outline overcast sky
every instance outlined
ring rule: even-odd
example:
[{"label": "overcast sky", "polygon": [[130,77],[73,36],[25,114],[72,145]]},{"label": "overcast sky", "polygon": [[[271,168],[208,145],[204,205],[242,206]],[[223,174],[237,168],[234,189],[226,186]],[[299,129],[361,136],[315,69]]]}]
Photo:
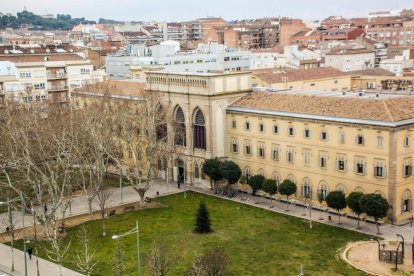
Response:
[{"label": "overcast sky", "polygon": [[256,18],[270,16],[280,16],[307,19],[322,19],[330,15],[359,16],[366,16],[368,12],[386,10],[393,10],[407,8],[414,8],[414,0],[231,0],[208,0],[204,1],[190,0],[0,0],[2,3],[0,12],[7,13],[16,13],[25,7],[30,11],[40,14],[50,13],[55,14],[70,14],[74,17],[83,17],[94,20],[101,18],[130,21],[134,20],[139,21],[157,20],[162,21],[184,21],[209,16],[220,16],[227,20],[247,18]]}]

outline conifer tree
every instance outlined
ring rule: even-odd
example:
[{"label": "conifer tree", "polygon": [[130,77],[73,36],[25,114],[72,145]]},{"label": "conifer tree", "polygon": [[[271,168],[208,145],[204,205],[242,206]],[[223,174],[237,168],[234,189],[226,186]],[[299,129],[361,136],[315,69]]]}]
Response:
[{"label": "conifer tree", "polygon": [[202,201],[201,200],[197,213],[195,227],[195,232],[200,233],[208,233],[212,232],[211,225],[211,223],[208,210],[205,203]]}]

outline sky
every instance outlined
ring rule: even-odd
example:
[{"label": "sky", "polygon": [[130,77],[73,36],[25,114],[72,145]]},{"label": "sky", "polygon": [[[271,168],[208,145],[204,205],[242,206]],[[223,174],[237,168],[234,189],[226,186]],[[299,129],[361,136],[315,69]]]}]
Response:
[{"label": "sky", "polygon": [[414,8],[414,0],[209,0],[205,1],[189,0],[1,0],[0,13],[15,13],[25,8],[37,14],[69,14],[73,17],[83,17],[87,19],[96,20],[102,18],[126,21],[148,21],[152,20],[173,22],[190,20],[210,16],[220,16],[227,20],[249,18],[272,17],[285,17],[307,19],[323,19],[331,15],[341,15],[348,17],[366,16],[371,11],[395,10],[407,8]]}]

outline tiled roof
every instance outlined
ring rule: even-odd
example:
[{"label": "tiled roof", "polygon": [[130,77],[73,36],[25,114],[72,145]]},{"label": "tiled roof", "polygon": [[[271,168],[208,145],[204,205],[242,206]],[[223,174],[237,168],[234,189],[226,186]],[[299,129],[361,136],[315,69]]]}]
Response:
[{"label": "tiled roof", "polygon": [[343,49],[336,49],[332,50],[325,55],[349,55],[360,54],[375,53],[374,51],[364,48],[356,48],[354,49],[350,48],[347,48]]},{"label": "tiled roof", "polygon": [[339,77],[346,76],[346,74],[337,69],[330,67],[326,67],[324,68],[302,69],[293,70],[285,72],[279,72],[276,68],[268,69],[253,71],[253,75],[258,78],[268,83],[277,83],[297,81],[328,78]]},{"label": "tiled roof", "polygon": [[96,93],[108,93],[112,95],[136,96],[142,96],[144,93],[146,84],[142,82],[132,81],[105,81],[107,82],[102,82],[94,84],[85,85],[79,88],[72,92],[83,93],[81,92]]},{"label": "tiled roof", "polygon": [[80,55],[74,53],[72,54],[55,54],[49,53],[51,54],[35,55],[6,55],[0,56],[0,61],[8,61],[16,63],[27,62],[44,62],[45,57],[48,57],[48,61],[77,61],[86,60],[79,56]]},{"label": "tiled roof", "polygon": [[371,98],[344,97],[332,96],[299,95],[295,94],[268,92],[252,92],[233,103],[230,107],[236,107],[260,110],[294,113],[334,117],[352,119],[358,119],[389,122],[396,122],[414,118],[414,96],[386,98],[381,99]]},{"label": "tiled roof", "polygon": [[373,76],[395,76],[395,74],[387,70],[380,68],[373,68],[371,69],[359,70],[355,71],[347,72],[348,74],[353,75]]}]

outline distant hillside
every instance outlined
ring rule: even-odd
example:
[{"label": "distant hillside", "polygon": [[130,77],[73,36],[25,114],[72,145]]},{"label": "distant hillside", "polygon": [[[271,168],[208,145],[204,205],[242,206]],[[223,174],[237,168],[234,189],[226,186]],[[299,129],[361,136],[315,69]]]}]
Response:
[{"label": "distant hillside", "polygon": [[73,18],[69,15],[59,14],[54,18],[44,18],[31,12],[27,11],[17,12],[17,16],[8,16],[6,15],[0,16],[0,29],[10,28],[17,29],[22,25],[28,25],[30,30],[68,30],[72,29],[76,25],[81,23],[84,24],[95,24],[95,21],[87,20],[86,21],[84,17],[80,18]]}]

